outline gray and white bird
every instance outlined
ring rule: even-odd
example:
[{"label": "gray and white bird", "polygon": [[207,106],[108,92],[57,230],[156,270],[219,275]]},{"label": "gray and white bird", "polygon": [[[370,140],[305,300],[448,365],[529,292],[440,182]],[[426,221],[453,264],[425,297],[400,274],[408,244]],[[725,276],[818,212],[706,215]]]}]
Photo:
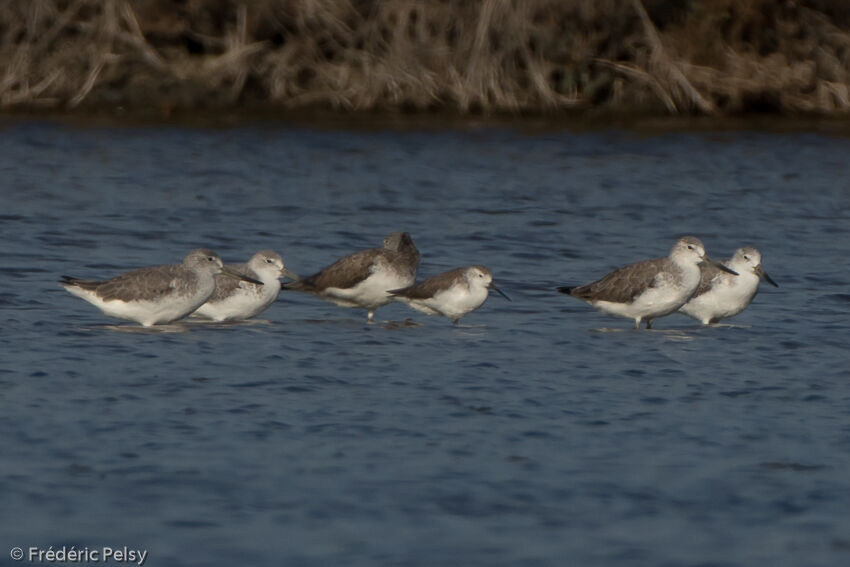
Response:
[{"label": "gray and white bird", "polygon": [[275,301],[281,288],[280,278],[286,277],[295,280],[299,277],[285,267],[282,257],[271,249],[255,253],[247,263],[228,264],[225,266],[234,272],[261,281],[263,285],[259,286],[221,274],[216,275],[216,288],[208,300],[191,315],[217,321],[239,320],[254,317],[264,311]]},{"label": "gray and white bird", "polygon": [[676,311],[690,299],[699,285],[701,275],[700,264],[711,264],[737,277],[736,272],[710,259],[706,254],[702,243],[697,237],[687,236],[679,239],[672,248],[668,257],[641,261],[622,267],[591,283],[575,287],[559,287],[558,291],[575,297],[610,315],[634,319],[636,329],[640,328],[641,321],[646,319],[646,328],[650,329],[653,320]]},{"label": "gray and white bird", "polygon": [[144,326],[166,324],[186,317],[208,300],[215,290],[217,274],[224,274],[262,287],[261,281],[235,272],[224,266],[218,255],[207,249],[198,249],[189,253],[180,264],[145,267],[129,271],[108,280],[87,280],[63,276],[60,284],[72,294],[94,305],[109,316],[137,322]]},{"label": "gray and white bird", "polygon": [[493,275],[490,269],[482,265],[474,265],[454,269],[434,276],[412,286],[390,291],[391,295],[396,299],[423,313],[430,315],[441,315],[450,319],[457,325],[460,319],[483,304],[491,289],[510,300],[503,292],[493,285]]},{"label": "gray and white bird", "polygon": [[738,314],[749,305],[757,293],[760,281],[763,280],[775,287],[779,287],[762,268],[760,251],[753,247],[748,246],[737,249],[732,258],[722,262],[724,266],[738,273],[737,277],[733,276],[711,265],[703,266],[700,283],[694,294],[686,304],[679,308],[679,312],[698,320],[707,325]]},{"label": "gray and white bird", "polygon": [[383,247],[360,251],[344,257],[311,276],[284,284],[284,289],[310,293],[340,306],[364,308],[368,310],[368,322],[373,321],[376,309],[391,302],[394,298],[387,292],[414,284],[421,256],[408,232],[393,232],[384,239]]}]

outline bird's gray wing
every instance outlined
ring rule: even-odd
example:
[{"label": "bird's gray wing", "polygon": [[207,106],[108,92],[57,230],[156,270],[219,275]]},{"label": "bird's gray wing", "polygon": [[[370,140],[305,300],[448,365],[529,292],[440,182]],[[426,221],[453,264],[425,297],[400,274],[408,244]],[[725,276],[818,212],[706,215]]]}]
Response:
[{"label": "bird's gray wing", "polygon": [[[220,301],[230,296],[233,292],[241,287],[250,286],[257,288],[256,284],[248,283],[233,277],[221,274],[217,274],[215,280],[216,288],[208,302],[213,302]],[[257,279],[260,277],[251,269],[247,263],[237,263],[235,264],[229,264],[226,266],[241,275]]]},{"label": "bird's gray wing", "polygon": [[286,289],[309,292],[320,292],[330,287],[345,289],[353,287],[371,275],[374,264],[386,253],[381,249],[370,249],[357,252],[342,258],[313,275],[285,284]]},{"label": "bird's gray wing", "polygon": [[183,289],[190,283],[194,281],[195,276],[193,272],[187,270],[181,265],[165,265],[135,269],[105,281],[81,280],[72,280],[71,284],[86,290],[95,292],[103,301],[118,300],[124,301],[139,300],[154,300]]},{"label": "bird's gray wing", "polygon": [[697,297],[709,291],[712,287],[716,279],[723,278],[724,272],[714,265],[710,264],[704,264],[700,266],[701,272],[700,282],[692,297]]},{"label": "bird's gray wing", "polygon": [[463,280],[464,274],[467,268],[458,268],[429,278],[417,284],[401,289],[388,291],[391,295],[403,297],[414,300],[417,299],[426,299],[432,297],[441,290],[449,287],[458,282]]},{"label": "bird's gray wing", "polygon": [[603,301],[617,303],[629,303],[648,288],[655,287],[658,272],[666,258],[647,260],[628,265],[613,271],[597,281],[570,289],[570,295],[586,301]]}]

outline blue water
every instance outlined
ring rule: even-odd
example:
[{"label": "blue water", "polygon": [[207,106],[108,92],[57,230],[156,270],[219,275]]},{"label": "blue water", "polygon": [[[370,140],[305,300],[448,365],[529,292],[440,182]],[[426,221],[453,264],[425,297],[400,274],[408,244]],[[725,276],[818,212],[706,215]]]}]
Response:
[{"label": "blue water", "polygon": [[[817,132],[530,132],[508,127],[471,126],[442,130],[313,128],[303,125],[93,127],[14,121],[0,127],[0,565],[14,546],[147,549],[152,566],[329,565],[833,566],[850,564],[850,290],[850,139]],[[494,295],[458,327],[394,304],[378,310],[374,326],[360,312],[287,292],[254,324],[185,326],[181,332],[147,332],[108,317],[57,286],[59,276],[107,277],[138,266],[177,262],[192,248],[207,246],[235,263],[266,247],[279,251],[294,272],[308,274],[352,251],[377,246],[390,230],[409,230],[422,254],[420,277],[474,262],[489,265],[512,303]],[[724,326],[708,328],[679,315],[657,320],[653,331],[640,331],[553,290],[555,286],[590,282],[618,265],[666,254],[677,236],[699,235],[712,256],[725,259],[740,245],[756,245],[778,289],[764,287],[751,306]]]}]

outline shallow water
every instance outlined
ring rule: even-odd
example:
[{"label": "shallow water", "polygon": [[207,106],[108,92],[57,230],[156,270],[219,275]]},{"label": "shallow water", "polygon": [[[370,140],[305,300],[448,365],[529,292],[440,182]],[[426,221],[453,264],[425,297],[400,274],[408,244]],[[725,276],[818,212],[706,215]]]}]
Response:
[{"label": "shallow water", "polygon": [[[847,260],[850,242],[850,139],[811,132],[684,132],[646,135],[625,131],[523,133],[509,128],[476,127],[448,130],[333,130],[281,124],[214,129],[172,126],[79,128],[39,122],[10,122],[0,130],[0,310],[0,514],[2,558],[12,546],[147,549],[149,565],[604,565],[831,566],[850,563],[850,386]],[[134,267],[179,261],[192,247],[209,246],[234,263],[265,247],[278,250],[294,272],[307,274],[354,250],[377,246],[387,232],[409,230],[423,255],[420,277],[474,262],[489,265],[512,303],[495,295],[457,326],[395,304],[378,310],[374,326],[365,324],[365,313],[287,292],[256,322],[173,326],[150,331],[108,318],[57,286],[58,276],[107,277]],[[715,258],[727,258],[739,245],[755,244],[779,289],[764,286],[748,310],[718,327],[704,328],[680,315],[657,320],[653,331],[634,332],[628,320],[609,318],[554,290],[554,286],[587,282],[624,263],[662,255],[683,234],[698,235]]]}]

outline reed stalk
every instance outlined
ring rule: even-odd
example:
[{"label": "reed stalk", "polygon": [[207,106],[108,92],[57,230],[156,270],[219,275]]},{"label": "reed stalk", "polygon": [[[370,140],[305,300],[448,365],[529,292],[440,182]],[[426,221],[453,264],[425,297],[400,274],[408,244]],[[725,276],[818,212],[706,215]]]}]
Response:
[{"label": "reed stalk", "polygon": [[316,106],[351,110],[452,110],[464,113],[515,112],[556,112],[579,108],[618,112],[656,112],[716,115],[751,112],[839,114],[850,112],[850,3],[828,0],[777,2],[770,0],[286,0],[188,0],[179,4],[166,0],[2,0],[0,12],[0,108],[137,108],[168,112],[175,109],[234,108],[248,104],[290,109]]}]

